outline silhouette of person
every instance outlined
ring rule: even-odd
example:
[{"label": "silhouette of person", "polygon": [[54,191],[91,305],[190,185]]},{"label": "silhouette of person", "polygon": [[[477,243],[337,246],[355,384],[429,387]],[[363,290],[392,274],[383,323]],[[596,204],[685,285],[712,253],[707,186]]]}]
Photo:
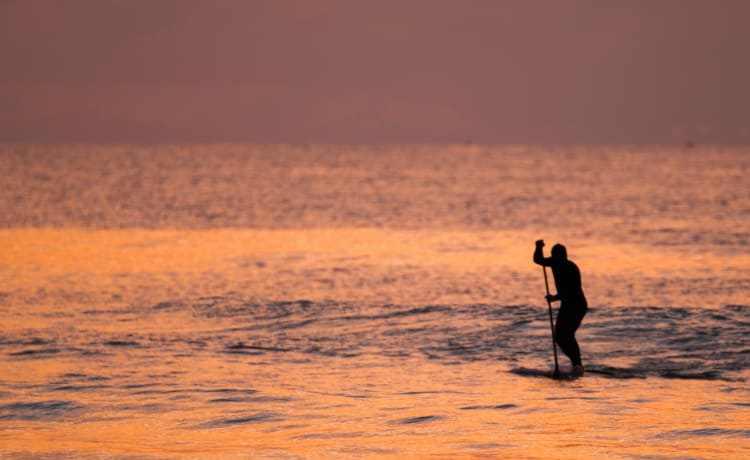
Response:
[{"label": "silhouette of person", "polygon": [[537,240],[532,260],[537,264],[551,267],[554,278],[557,294],[547,296],[548,302],[561,301],[555,326],[555,340],[562,350],[569,358],[573,366],[573,373],[583,374],[583,368],[579,346],[575,337],[575,332],[579,327],[588,309],[587,301],[582,289],[580,270],[576,264],[567,258],[567,251],[564,245],[557,244],[552,247],[551,257],[545,258],[543,254],[544,240]]}]

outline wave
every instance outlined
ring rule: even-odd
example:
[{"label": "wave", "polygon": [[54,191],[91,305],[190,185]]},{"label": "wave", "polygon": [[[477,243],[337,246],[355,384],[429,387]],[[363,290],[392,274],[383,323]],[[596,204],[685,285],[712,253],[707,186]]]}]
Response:
[{"label": "wave", "polygon": [[[294,361],[332,357],[356,359],[365,356],[421,358],[447,364],[466,362],[503,362],[510,368],[545,369],[551,361],[551,342],[547,307],[528,305],[477,304],[457,305],[417,305],[373,304],[333,301],[287,300],[266,302],[229,295],[185,299],[168,299],[141,309],[145,318],[168,324],[176,318],[192,317],[191,329],[147,334],[134,332],[124,335],[100,331],[64,340],[38,334],[31,340],[20,337],[4,337],[0,349],[14,359],[51,359],[62,353],[77,353],[82,356],[125,353],[142,353],[148,356],[159,356],[164,353],[187,358],[197,351]],[[586,367],[626,378],[643,376],[675,379],[736,380],[750,368],[749,307],[744,305],[727,305],[717,309],[647,306],[591,307],[577,335]],[[560,365],[568,365],[564,355],[560,354]],[[120,312],[111,312],[114,321]]]}]

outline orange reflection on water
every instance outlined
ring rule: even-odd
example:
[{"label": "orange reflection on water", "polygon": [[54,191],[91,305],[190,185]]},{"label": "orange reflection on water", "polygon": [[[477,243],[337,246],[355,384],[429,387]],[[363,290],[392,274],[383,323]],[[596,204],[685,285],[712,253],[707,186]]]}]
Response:
[{"label": "orange reflection on water", "polygon": [[[681,457],[688,453],[702,458],[743,458],[749,446],[739,437],[679,436],[705,426],[730,432],[746,430],[748,418],[745,410],[729,410],[716,420],[710,409],[730,406],[736,402],[728,395],[717,394],[714,382],[687,381],[655,388],[650,380],[617,381],[593,377],[570,383],[513,376],[488,363],[442,366],[426,362],[368,359],[327,361],[323,369],[319,363],[264,365],[249,358],[240,363],[198,355],[170,363],[145,362],[141,367],[150,374],[181,369],[180,387],[209,389],[213,386],[251,386],[266,398],[263,402],[249,400],[229,415],[210,402],[215,396],[185,393],[178,404],[162,395],[136,395],[115,389],[84,402],[100,409],[94,419],[82,413],[77,420],[45,422],[2,422],[2,449],[32,453],[70,452],[109,456],[142,455],[169,458],[241,457],[328,458],[336,456],[378,458],[470,458],[483,457],[563,459],[606,457],[612,455],[635,457]],[[86,373],[94,370],[66,362],[67,369]],[[156,384],[147,389],[170,391],[170,387]],[[75,397],[61,392],[59,398]]]},{"label": "orange reflection on water", "polygon": [[[56,302],[76,302],[76,298],[126,304],[136,299],[215,295],[232,291],[260,299],[329,299],[409,303],[438,302],[450,303],[495,302],[506,304],[538,304],[540,292],[539,268],[530,262],[534,237],[529,232],[507,231],[496,232],[354,229],[262,230],[239,229],[194,231],[5,229],[0,231],[4,250],[0,255],[0,273],[8,291],[35,298],[53,295]],[[547,244],[560,241],[568,245],[570,257],[581,266],[585,288],[593,304],[641,305],[646,304],[712,306],[744,302],[740,291],[734,296],[711,292],[711,280],[731,280],[750,270],[750,256],[717,252],[691,252],[682,247],[645,248],[631,244],[553,238]],[[690,280],[707,283],[694,295],[689,291],[697,285]],[[673,284],[683,278],[684,284]]]},{"label": "orange reflection on water", "polygon": [[[62,352],[34,359],[8,355],[0,358],[0,373],[7,388],[24,388],[25,401],[77,401],[70,411],[45,420],[0,418],[0,452],[53,453],[102,456],[209,457],[315,457],[467,458],[484,457],[562,459],[612,456],[742,458],[749,452],[745,434],[750,418],[738,401],[738,383],[724,382],[589,378],[564,383],[509,374],[506,364],[484,361],[447,364],[424,359],[383,355],[373,348],[352,359],[310,355],[226,354],[224,330],[247,328],[247,341],[261,333],[231,317],[203,321],[187,309],[169,308],[168,304],[231,293],[241,299],[334,299],[365,303],[543,304],[540,270],[530,262],[534,238],[523,232],[397,231],[371,229],[153,231],[140,230],[1,230],[0,276],[5,290],[3,334],[20,337],[29,326],[54,334]],[[582,267],[587,293],[596,305],[606,288],[625,298],[612,281],[721,274],[720,270],[748,270],[748,261],[743,256],[681,253],[666,248],[653,253],[631,245],[570,243],[570,254]],[[86,360],[65,350],[103,347],[90,342],[101,335],[124,342]],[[438,325],[424,319],[385,319],[404,328],[456,327],[462,324]],[[102,376],[80,388],[59,383],[65,375]],[[144,338],[163,345],[166,352],[127,344]],[[728,436],[689,435],[692,431],[716,428]],[[353,323],[339,332],[367,335],[369,331]],[[82,313],[112,310],[123,310],[109,316]],[[324,322],[310,332],[325,337]],[[233,388],[229,396],[211,391]],[[167,339],[188,337],[175,346]],[[135,304],[154,308],[130,311]]]}]

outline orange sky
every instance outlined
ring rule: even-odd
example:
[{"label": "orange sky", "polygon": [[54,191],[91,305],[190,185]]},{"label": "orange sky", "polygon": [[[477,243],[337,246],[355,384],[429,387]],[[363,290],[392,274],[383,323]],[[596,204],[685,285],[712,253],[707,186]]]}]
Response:
[{"label": "orange sky", "polygon": [[369,143],[462,142],[469,139],[483,143],[595,143],[750,142],[750,2],[713,0],[613,1],[308,0],[290,1],[99,0],[33,1],[7,0],[0,2],[0,142],[208,142],[212,141]]}]

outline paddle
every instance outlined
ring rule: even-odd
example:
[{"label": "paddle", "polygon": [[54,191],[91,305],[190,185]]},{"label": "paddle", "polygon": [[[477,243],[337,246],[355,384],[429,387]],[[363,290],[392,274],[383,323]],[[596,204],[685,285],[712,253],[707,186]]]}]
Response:
[{"label": "paddle", "polygon": [[543,268],[544,278],[547,297],[546,297],[548,305],[551,331],[552,334],[553,350],[555,367],[554,374],[553,373],[554,378],[559,378],[560,374],[558,363],[554,326],[551,302],[549,299],[550,294],[547,274],[545,265]]}]

